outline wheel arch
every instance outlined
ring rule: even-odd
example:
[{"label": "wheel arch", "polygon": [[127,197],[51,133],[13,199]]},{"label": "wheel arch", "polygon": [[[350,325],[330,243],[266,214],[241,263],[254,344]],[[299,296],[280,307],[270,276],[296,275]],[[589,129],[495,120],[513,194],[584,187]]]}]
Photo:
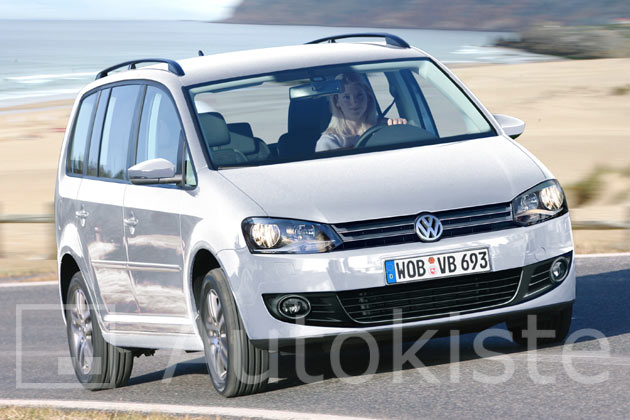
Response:
[{"label": "wheel arch", "polygon": [[61,258],[61,262],[59,268],[59,281],[60,295],[61,301],[64,306],[67,304],[67,295],[70,283],[72,278],[75,273],[81,271],[74,257],[71,254],[67,253]]},{"label": "wheel arch", "polygon": [[201,287],[206,274],[211,270],[217,268],[222,268],[216,256],[209,250],[205,248],[201,248],[196,251],[192,260],[191,268],[190,285],[191,300],[193,315],[197,314],[201,291]]}]

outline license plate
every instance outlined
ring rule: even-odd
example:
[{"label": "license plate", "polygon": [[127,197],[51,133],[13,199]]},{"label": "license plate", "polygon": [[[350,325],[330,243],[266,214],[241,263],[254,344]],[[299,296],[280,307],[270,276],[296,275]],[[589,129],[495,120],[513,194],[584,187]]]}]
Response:
[{"label": "license plate", "polygon": [[422,256],[410,258],[390,260],[385,261],[386,280],[388,284],[392,284],[413,281],[434,279],[438,278],[491,271],[491,264],[488,249],[484,248],[451,253]]}]

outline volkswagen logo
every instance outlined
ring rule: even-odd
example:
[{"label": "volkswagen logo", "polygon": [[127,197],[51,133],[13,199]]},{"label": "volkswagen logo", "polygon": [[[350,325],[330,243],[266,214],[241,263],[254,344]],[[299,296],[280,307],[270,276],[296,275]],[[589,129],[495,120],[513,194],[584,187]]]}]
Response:
[{"label": "volkswagen logo", "polygon": [[443,227],[441,221],[437,217],[430,214],[423,214],[416,219],[415,226],[416,233],[423,242],[431,242],[439,240],[443,232]]}]

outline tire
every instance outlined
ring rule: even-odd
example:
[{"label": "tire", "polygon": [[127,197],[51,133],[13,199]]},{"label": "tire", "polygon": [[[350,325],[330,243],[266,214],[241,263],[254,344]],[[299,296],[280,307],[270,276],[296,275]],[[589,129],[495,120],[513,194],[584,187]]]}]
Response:
[{"label": "tire", "polygon": [[[572,304],[560,310],[547,312],[536,314],[536,325],[538,330],[549,330],[553,331],[554,337],[537,338],[535,345],[544,345],[564,342],[569,332],[572,318]],[[528,340],[526,335],[527,327],[527,316],[518,319],[508,320],[506,323],[508,329],[512,334],[513,341],[520,346],[528,347]]]},{"label": "tire", "polygon": [[127,384],[133,367],[133,352],[112,345],[106,342],[103,337],[95,315],[95,309],[91,300],[81,273],[77,271],[72,278],[69,287],[65,306],[67,335],[72,363],[78,380],[85,388],[94,391],[121,387]]},{"label": "tire", "polygon": [[268,380],[269,354],[267,350],[256,348],[250,341],[245,331],[235,302],[222,269],[213,269],[205,277],[202,284],[199,305],[198,328],[203,341],[206,362],[211,380],[217,392],[226,397],[231,397],[247,395],[263,391],[267,384]]}]

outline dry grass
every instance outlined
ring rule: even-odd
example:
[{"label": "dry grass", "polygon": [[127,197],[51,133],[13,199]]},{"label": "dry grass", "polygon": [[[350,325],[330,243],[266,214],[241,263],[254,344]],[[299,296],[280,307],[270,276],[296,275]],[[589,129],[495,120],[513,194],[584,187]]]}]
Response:
[{"label": "dry grass", "polygon": [[57,279],[57,261],[52,259],[47,259],[31,260],[20,258],[2,258],[0,261],[0,279],[8,281],[48,281]]},{"label": "dry grass", "polygon": [[626,252],[630,252],[630,230],[574,230],[573,235],[575,250],[576,254],[611,253]]},{"label": "dry grass", "polygon": [[611,95],[619,96],[623,95],[630,94],[630,84],[627,85],[614,87],[611,91]]},{"label": "dry grass", "polygon": [[588,175],[578,182],[565,186],[564,189],[568,196],[568,201],[571,206],[581,206],[595,199],[603,186],[602,177],[606,172],[606,168],[598,167],[593,170]]},{"label": "dry grass", "polygon": [[0,407],[0,418],[6,420],[150,420],[220,420],[225,418],[218,416],[209,417],[191,416],[181,416],[161,414],[153,414],[129,412],[96,411],[82,410],[64,410],[45,408],[5,407]]},{"label": "dry grass", "polygon": [[[626,167],[620,168],[615,168],[601,165],[596,167],[583,178],[580,181],[564,186],[565,191],[569,197],[569,201],[570,207],[577,207],[589,204],[596,200],[602,191],[606,189],[605,175],[615,174],[625,178],[630,178],[630,168]],[[627,197],[626,193],[630,191],[627,186],[624,190],[615,194],[612,204],[621,204]],[[630,185],[630,179],[622,179],[621,181],[626,185]]]}]

